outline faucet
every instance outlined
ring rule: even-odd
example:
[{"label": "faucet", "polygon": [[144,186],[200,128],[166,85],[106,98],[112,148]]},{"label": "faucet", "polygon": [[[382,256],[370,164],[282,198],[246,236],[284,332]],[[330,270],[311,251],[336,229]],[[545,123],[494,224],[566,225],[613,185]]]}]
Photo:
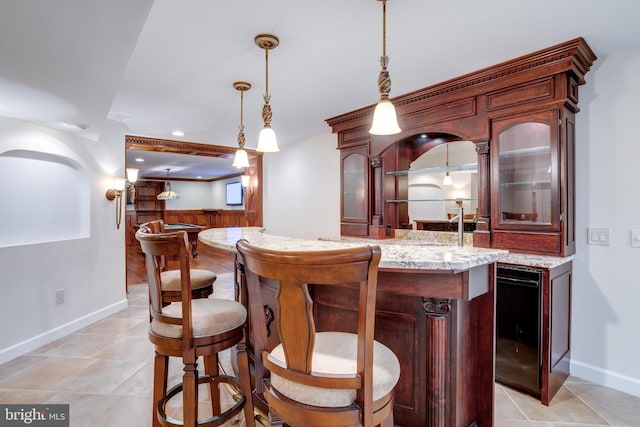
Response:
[{"label": "faucet", "polygon": [[458,234],[458,246],[463,246],[464,218],[463,212],[463,208],[464,207],[460,206],[457,209],[457,215],[456,215],[450,219],[449,218],[449,223],[453,223],[454,221],[458,221],[458,226],[457,230]]}]

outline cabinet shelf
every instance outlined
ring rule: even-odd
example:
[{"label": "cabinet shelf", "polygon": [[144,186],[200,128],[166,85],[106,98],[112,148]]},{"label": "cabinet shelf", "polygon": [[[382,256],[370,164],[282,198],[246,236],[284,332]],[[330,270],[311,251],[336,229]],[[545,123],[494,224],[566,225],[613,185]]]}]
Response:
[{"label": "cabinet shelf", "polygon": [[417,202],[441,202],[454,201],[452,202],[461,201],[477,201],[477,198],[436,198],[432,199],[389,199],[384,201],[387,203],[396,203]]},{"label": "cabinet shelf", "polygon": [[387,175],[391,175],[400,176],[413,174],[420,173],[430,173],[453,172],[477,172],[477,163],[472,163],[468,164],[462,164],[458,165],[442,166],[426,168],[410,170],[396,171],[392,171],[386,172]]},{"label": "cabinet shelf", "polygon": [[499,155],[501,157],[521,156],[545,154],[550,153],[550,146],[546,145],[547,146],[540,146],[532,147],[517,149],[501,151]]},{"label": "cabinet shelf", "polygon": [[500,187],[505,188],[513,187],[517,187],[538,186],[547,188],[551,185],[551,181],[547,180],[545,181],[533,181],[511,182],[504,182],[500,184]]}]

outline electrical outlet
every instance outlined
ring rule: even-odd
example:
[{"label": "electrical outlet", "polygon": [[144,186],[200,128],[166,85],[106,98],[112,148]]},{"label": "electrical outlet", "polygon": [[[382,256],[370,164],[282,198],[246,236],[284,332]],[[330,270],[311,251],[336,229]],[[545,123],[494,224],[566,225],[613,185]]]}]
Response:
[{"label": "electrical outlet", "polygon": [[640,229],[632,229],[631,232],[631,246],[634,247],[640,247]]},{"label": "electrical outlet", "polygon": [[64,289],[59,289],[57,290],[56,291],[56,304],[63,304],[65,295],[64,294]]},{"label": "electrical outlet", "polygon": [[609,237],[609,228],[588,228],[588,244],[593,245],[600,245],[609,246],[610,242]]}]

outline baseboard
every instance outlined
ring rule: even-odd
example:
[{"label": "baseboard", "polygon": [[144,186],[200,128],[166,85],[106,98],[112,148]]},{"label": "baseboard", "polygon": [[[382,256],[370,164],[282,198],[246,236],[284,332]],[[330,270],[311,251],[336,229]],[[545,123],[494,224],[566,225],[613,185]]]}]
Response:
[{"label": "baseboard", "polygon": [[79,330],[128,307],[128,301],[124,298],[123,300],[62,325],[36,336],[4,349],[0,349],[0,365],[28,353],[38,348]]},{"label": "baseboard", "polygon": [[640,398],[640,379],[634,378],[577,361],[571,360],[571,375],[587,380],[593,383],[608,387]]}]

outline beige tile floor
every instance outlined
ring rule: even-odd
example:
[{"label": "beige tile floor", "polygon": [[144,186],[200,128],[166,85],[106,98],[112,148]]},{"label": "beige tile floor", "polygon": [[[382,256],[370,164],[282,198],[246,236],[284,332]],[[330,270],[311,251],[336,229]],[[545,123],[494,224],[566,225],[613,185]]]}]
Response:
[{"label": "beige tile floor", "polygon": [[[151,425],[151,390],[153,349],[147,338],[148,315],[146,285],[130,286],[128,308],[88,327],[0,366],[0,402],[5,404],[14,403],[70,403],[71,427],[138,427]],[[533,398],[497,384],[495,388],[495,427],[592,427],[597,426],[640,427],[640,399],[614,390],[590,383],[571,376],[547,408]],[[232,297],[232,274],[218,274],[215,297]],[[171,374],[174,379],[181,375],[179,361],[171,366]],[[244,426],[241,421],[234,426]],[[203,402],[203,408],[209,407]]]}]

